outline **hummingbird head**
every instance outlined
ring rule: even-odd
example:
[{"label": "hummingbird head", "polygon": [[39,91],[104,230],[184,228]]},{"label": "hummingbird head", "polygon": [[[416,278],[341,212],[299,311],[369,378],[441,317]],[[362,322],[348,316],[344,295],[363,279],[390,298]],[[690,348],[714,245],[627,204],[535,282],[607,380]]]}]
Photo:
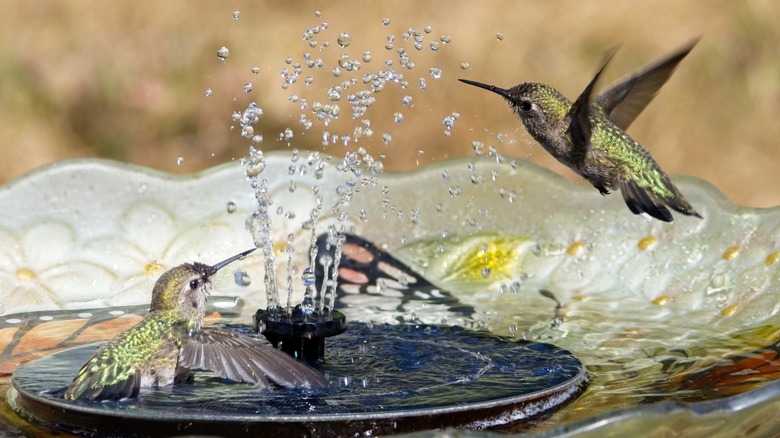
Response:
[{"label": "hummingbird head", "polygon": [[462,82],[485,89],[500,95],[506,100],[510,107],[520,118],[531,135],[535,137],[552,129],[566,116],[571,103],[564,95],[554,88],[542,83],[523,83],[509,89],[505,89],[483,83],[462,79],[458,79]]},{"label": "hummingbird head", "polygon": [[174,312],[178,317],[198,325],[204,316],[206,300],[211,291],[210,277],[229,263],[242,258],[257,248],[253,248],[225,260],[212,266],[197,262],[179,265],[162,274],[155,284],[152,294],[152,301],[150,307],[150,312]]}]

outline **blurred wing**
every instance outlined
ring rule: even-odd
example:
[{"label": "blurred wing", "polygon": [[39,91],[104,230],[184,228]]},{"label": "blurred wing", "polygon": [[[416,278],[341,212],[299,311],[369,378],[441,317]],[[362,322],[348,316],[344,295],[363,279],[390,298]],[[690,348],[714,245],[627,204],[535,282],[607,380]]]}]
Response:
[{"label": "blurred wing", "polygon": [[614,53],[613,49],[607,56],[602,66],[584,90],[572,105],[567,115],[570,120],[568,132],[572,141],[573,148],[572,153],[574,162],[577,163],[583,161],[591,143],[592,127],[590,121],[590,98],[592,91],[600,76]]},{"label": "blurred wing", "polygon": [[212,371],[225,378],[238,382],[250,383],[263,388],[269,388],[269,379],[279,385],[291,388],[307,387],[312,388],[324,388],[330,386],[326,378],[316,370],[294,359],[285,353],[242,334],[206,328],[184,342],[179,359],[179,366],[191,369],[199,369]]},{"label": "blurred wing", "polygon": [[598,101],[604,110],[609,120],[622,130],[626,129],[653,99],[659,90],[671,76],[679,63],[692,49],[698,43],[698,39],[677,52],[645,67],[633,74],[619,81],[598,96]]}]

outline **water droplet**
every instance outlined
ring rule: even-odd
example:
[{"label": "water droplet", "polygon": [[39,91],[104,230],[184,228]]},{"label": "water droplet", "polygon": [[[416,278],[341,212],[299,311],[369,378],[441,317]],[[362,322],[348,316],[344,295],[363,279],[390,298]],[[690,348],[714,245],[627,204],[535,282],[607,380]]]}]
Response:
[{"label": "water droplet", "polygon": [[427,88],[427,83],[425,79],[423,78],[419,78],[418,83],[419,88],[422,90],[426,90]]},{"label": "water droplet", "polygon": [[210,88],[208,88],[205,92],[205,96],[208,97],[210,97],[213,93],[212,89]]},{"label": "water droplet", "polygon": [[440,41],[444,44],[448,44],[451,42],[451,38],[450,36],[445,34],[440,37]]},{"label": "water droplet", "polygon": [[483,142],[482,142],[478,140],[474,140],[473,142],[472,140],[472,147],[474,151],[477,156],[481,156],[483,154],[484,146]]},{"label": "water droplet", "polygon": [[251,72],[254,74],[259,74],[260,72],[260,68],[256,66],[251,68]]},{"label": "water droplet", "polygon": [[246,93],[248,93],[252,91],[253,87],[252,83],[245,83],[243,87],[243,91]]},{"label": "water droplet", "polygon": [[432,28],[430,25],[426,25],[428,26],[425,26],[423,30],[424,30],[424,32],[429,34],[430,32],[431,34]]},{"label": "water droplet", "polygon": [[264,156],[262,151],[250,146],[250,155],[249,159],[245,163],[245,173],[248,178],[253,178],[257,176],[264,171],[265,167],[265,163]]},{"label": "water droplet", "polygon": [[217,58],[224,61],[229,57],[230,53],[228,48],[223,46],[217,52]]},{"label": "water droplet", "polygon": [[183,163],[184,159],[184,157],[182,156],[178,156],[176,160],[176,164],[179,165],[181,165]]},{"label": "water droplet", "polygon": [[384,26],[388,26],[391,22],[392,21],[388,18],[384,18],[382,19],[382,23]]},{"label": "water droplet", "polygon": [[429,46],[431,51],[438,51],[439,47],[440,47],[440,43],[436,41],[432,41]]},{"label": "water droplet", "polygon": [[390,133],[389,132],[386,132],[382,135],[382,139],[385,144],[389,144],[392,140],[392,137]]},{"label": "water droplet", "polygon": [[368,63],[372,61],[372,56],[370,52],[371,51],[364,51],[363,54],[362,58],[364,62]]},{"label": "water droplet", "polygon": [[440,68],[436,67],[432,67],[429,69],[429,73],[436,79],[437,79],[441,78],[442,74],[442,70]]},{"label": "water droplet", "polygon": [[234,20],[235,20],[239,19],[240,15],[240,11],[237,10],[232,13],[232,16]]},{"label": "water droplet", "polygon": [[413,97],[408,95],[402,99],[402,102],[404,106],[408,106],[412,103]]},{"label": "water droplet", "polygon": [[310,286],[314,285],[316,278],[314,272],[312,271],[310,267],[308,267],[304,269],[304,270],[301,277],[303,282],[304,286]]},{"label": "water droplet", "polygon": [[462,63],[461,64],[461,69],[466,70],[470,69],[470,64],[468,62],[464,62]]},{"label": "water droplet", "polygon": [[404,121],[404,117],[403,114],[399,112],[395,112],[393,116],[393,119],[394,123],[399,124],[403,122]]},{"label": "water droplet", "polygon": [[343,32],[338,36],[337,41],[338,45],[342,48],[344,48],[348,47],[351,43],[351,37],[349,33]]},{"label": "water droplet", "polygon": [[500,32],[499,31],[496,35],[496,37],[499,41],[503,41],[504,39],[504,34]]},{"label": "water droplet", "polygon": [[236,203],[232,201],[228,201],[226,205],[227,212],[230,214],[234,213],[237,209],[237,207]]},{"label": "water droplet", "polygon": [[245,287],[250,285],[251,283],[251,278],[247,272],[243,271],[240,270],[235,272],[234,277],[235,283],[240,286]]}]

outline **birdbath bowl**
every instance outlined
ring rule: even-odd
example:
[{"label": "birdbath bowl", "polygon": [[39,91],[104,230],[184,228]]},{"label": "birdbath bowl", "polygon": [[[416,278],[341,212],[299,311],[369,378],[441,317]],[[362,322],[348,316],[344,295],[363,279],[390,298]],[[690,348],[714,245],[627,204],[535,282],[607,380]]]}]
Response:
[{"label": "birdbath bowl", "polygon": [[[499,162],[478,158],[445,161],[410,172],[376,175],[335,217],[321,216],[314,232],[300,229],[301,220],[318,201],[331,206],[344,180],[338,172],[296,175],[296,191],[290,191],[289,152],[267,153],[264,175],[271,190],[274,248],[282,248],[292,234],[297,250],[267,273],[259,250],[216,275],[205,323],[253,335],[252,316],[268,306],[260,279],[269,274],[287,288],[288,262],[302,269],[309,260],[308,244],[334,224],[353,238],[345,243],[346,265],[331,325],[313,326],[292,318],[276,328],[259,314],[265,330],[324,335],[298,352],[326,375],[332,387],[324,391],[284,390],[265,392],[197,371],[194,384],[143,392],[137,401],[71,404],[46,392],[67,384],[98,345],[139,321],[148,307],[153,282],[163,271],[186,261],[216,262],[255,245],[244,223],[257,204],[239,165],[232,162],[194,175],[177,176],[105,160],[66,161],[42,168],[0,188],[0,374],[0,396],[12,409],[2,410],[1,433],[39,435],[51,427],[86,435],[221,434],[242,431],[319,436],[391,433],[443,428],[496,429],[547,436],[653,434],[672,428],[682,434],[749,430],[768,436],[779,431],[780,384],[776,364],[780,303],[780,210],[736,207],[708,183],[687,177],[674,180],[704,218],[676,217],[672,225],[632,215],[618,196],[606,197],[521,160]],[[362,249],[377,260],[372,271],[361,271],[358,254]],[[300,284],[292,281],[293,303],[300,302]],[[322,155],[328,168],[339,160]],[[344,331],[324,341],[325,333]]]}]

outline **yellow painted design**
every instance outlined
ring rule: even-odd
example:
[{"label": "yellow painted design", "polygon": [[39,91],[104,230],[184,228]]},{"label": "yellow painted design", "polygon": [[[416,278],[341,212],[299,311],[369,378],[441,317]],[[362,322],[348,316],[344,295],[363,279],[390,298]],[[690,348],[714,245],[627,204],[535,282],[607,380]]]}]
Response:
[{"label": "yellow painted design", "polygon": [[721,312],[722,315],[728,317],[732,316],[738,310],[739,306],[738,304],[734,304],[723,309]]},{"label": "yellow painted design", "polygon": [[164,266],[159,263],[156,261],[150,261],[144,266],[143,270],[145,274],[149,275],[153,275],[161,273],[164,269]]},{"label": "yellow painted design", "polygon": [[732,246],[727,249],[723,254],[723,256],[722,256],[724,260],[730,260],[737,256],[738,255],[740,251],[740,247],[738,246]]},{"label": "yellow painted design", "polygon": [[653,304],[659,305],[663,305],[667,304],[669,300],[669,296],[667,295],[662,295],[653,300]]},{"label": "yellow painted design", "polygon": [[277,242],[273,244],[274,253],[277,257],[278,256],[285,254],[288,246],[287,242]]},{"label": "yellow painted design", "polygon": [[16,270],[15,275],[16,279],[22,281],[31,281],[35,279],[36,278],[35,273],[31,270],[27,268],[20,268]]},{"label": "yellow painted design", "polygon": [[585,248],[585,244],[581,241],[577,241],[567,248],[566,253],[573,256],[579,255]]},{"label": "yellow painted design", "polygon": [[651,247],[656,243],[657,239],[653,236],[649,236],[640,240],[637,244],[638,249],[643,250],[649,249]]},{"label": "yellow painted design", "polygon": [[[461,281],[494,281],[498,279],[507,279],[514,278],[517,274],[517,264],[519,239],[486,239],[481,241],[481,245],[476,245],[466,252],[453,263],[450,278],[456,278]],[[486,268],[490,273],[488,277],[482,276]]]},{"label": "yellow painted design", "polygon": [[780,261],[780,251],[776,251],[771,253],[767,256],[765,260],[765,264],[766,266],[770,266]]}]

